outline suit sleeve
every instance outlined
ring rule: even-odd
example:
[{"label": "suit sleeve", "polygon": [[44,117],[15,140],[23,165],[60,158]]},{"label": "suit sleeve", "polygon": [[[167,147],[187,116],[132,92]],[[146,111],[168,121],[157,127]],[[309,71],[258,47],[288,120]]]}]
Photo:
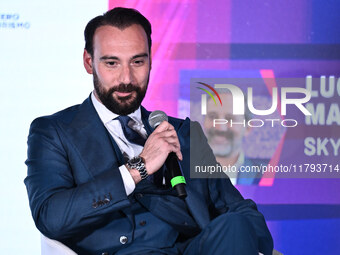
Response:
[{"label": "suit sleeve", "polygon": [[[223,172],[220,175],[214,176],[218,178],[210,178],[207,175],[208,186],[212,208],[211,211],[213,218],[223,213],[230,213],[232,212],[239,213],[246,217],[253,226],[258,238],[260,252],[264,254],[272,254],[273,246],[273,241],[263,216],[257,209],[256,203],[249,199],[244,199],[237,189],[232,184],[227,176]],[[201,156],[196,158],[200,161],[198,165],[215,166],[220,163],[218,163],[209,145],[200,125],[195,122],[191,124],[191,133],[194,131],[194,138],[191,134],[191,139],[197,140],[199,144],[192,145],[191,148],[198,151],[192,153],[197,153]]]},{"label": "suit sleeve", "polygon": [[93,229],[111,219],[110,214],[130,205],[130,203],[127,197],[120,172],[117,167],[112,167],[102,172],[88,181],[79,185],[75,184],[73,173],[70,161],[72,160],[67,153],[64,147],[54,121],[46,118],[39,118],[32,122],[28,139],[28,158],[26,162],[28,169],[28,173],[25,182],[28,194],[33,218],[38,229],[45,235],[50,238],[61,240],[80,234],[90,227]]}]

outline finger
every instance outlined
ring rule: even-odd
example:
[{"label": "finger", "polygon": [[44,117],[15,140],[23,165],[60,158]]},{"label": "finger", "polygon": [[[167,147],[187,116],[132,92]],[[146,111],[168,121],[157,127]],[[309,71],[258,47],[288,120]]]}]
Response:
[{"label": "finger", "polygon": [[174,130],[168,130],[160,132],[157,134],[160,138],[174,137],[177,137],[177,132]]},{"label": "finger", "polygon": [[177,147],[180,148],[180,144],[179,140],[177,136],[172,136],[164,138],[167,142],[173,144]]},{"label": "finger", "polygon": [[180,143],[178,138],[177,133],[176,131],[165,131],[159,134],[159,135],[163,136],[161,138],[166,140],[168,142],[174,144],[178,147],[180,147]]},{"label": "finger", "polygon": [[179,149],[175,152],[178,158],[178,159],[182,161],[183,159],[183,157],[180,149]]},{"label": "finger", "polygon": [[166,130],[174,130],[174,128],[169,122],[165,121],[164,121],[153,131],[157,133],[162,132]]},{"label": "finger", "polygon": [[163,139],[168,143],[176,145],[178,147],[180,147],[180,144],[177,137],[176,137],[170,136],[172,137],[167,137]]},{"label": "finger", "polygon": [[169,153],[170,152],[174,152],[177,156],[179,160],[183,160],[183,157],[181,152],[179,143],[177,144],[176,142],[175,144],[171,143],[173,144],[168,144]]}]

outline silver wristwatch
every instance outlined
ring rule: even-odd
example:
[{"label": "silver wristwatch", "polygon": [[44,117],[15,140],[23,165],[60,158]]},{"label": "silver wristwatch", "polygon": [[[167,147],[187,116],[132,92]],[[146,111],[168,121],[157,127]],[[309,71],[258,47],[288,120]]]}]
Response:
[{"label": "silver wristwatch", "polygon": [[146,171],[145,165],[143,159],[139,156],[138,156],[131,159],[127,162],[128,167],[132,169],[137,169],[139,172],[142,180],[146,179],[148,176],[147,169]]}]

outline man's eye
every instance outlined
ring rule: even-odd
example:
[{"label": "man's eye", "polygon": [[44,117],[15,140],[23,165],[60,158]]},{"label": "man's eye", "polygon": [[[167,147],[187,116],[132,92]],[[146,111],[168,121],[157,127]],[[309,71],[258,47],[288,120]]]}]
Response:
[{"label": "man's eye", "polygon": [[139,66],[144,64],[144,60],[135,60],[133,63],[134,65]]},{"label": "man's eye", "polygon": [[111,61],[107,62],[106,61],[106,65],[111,66],[116,66],[117,64],[117,62]]}]

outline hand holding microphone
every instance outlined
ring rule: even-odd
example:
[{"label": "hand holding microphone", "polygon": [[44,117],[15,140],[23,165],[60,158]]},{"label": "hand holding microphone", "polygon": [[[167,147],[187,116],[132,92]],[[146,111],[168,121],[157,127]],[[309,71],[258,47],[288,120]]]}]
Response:
[{"label": "hand holding microphone", "polygon": [[161,168],[165,161],[165,163],[170,174],[172,187],[176,189],[179,197],[184,198],[186,197],[185,184],[185,180],[182,174],[179,163],[178,164],[178,159],[182,160],[183,158],[182,154],[180,150],[180,146],[177,134],[174,128],[171,124],[167,122],[168,118],[164,112],[160,111],[155,111],[150,114],[149,121],[151,127],[155,129],[153,133],[149,136],[146,142],[143,150],[140,156],[145,160],[145,166],[147,170],[149,175],[152,174]]}]

